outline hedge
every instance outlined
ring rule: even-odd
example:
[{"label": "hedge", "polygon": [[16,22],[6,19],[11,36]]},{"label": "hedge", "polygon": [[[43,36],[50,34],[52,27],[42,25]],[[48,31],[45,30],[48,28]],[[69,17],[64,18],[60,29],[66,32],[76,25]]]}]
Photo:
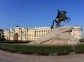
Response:
[{"label": "hedge", "polygon": [[84,38],[83,38],[78,41],[83,42],[84,42]]},{"label": "hedge", "polygon": [[50,45],[51,46],[44,45],[38,46],[40,45],[25,45],[11,44],[0,44],[0,49],[7,50],[8,51],[17,52],[29,54],[29,53],[40,54],[44,55],[45,53],[45,55],[48,54],[46,55],[51,54],[55,54],[59,55],[70,54],[68,53],[72,52],[72,50],[71,46],[62,46]]},{"label": "hedge", "polygon": [[77,53],[84,53],[84,44],[78,44],[80,45],[75,45],[74,48],[74,52]]},{"label": "hedge", "polygon": [[63,46],[59,45],[27,45],[15,44],[1,43],[0,44],[0,49],[13,52],[16,52],[28,54],[33,54],[46,55],[54,55],[52,54],[59,55],[65,55],[73,53],[84,53],[84,44],[72,45],[61,45]]}]

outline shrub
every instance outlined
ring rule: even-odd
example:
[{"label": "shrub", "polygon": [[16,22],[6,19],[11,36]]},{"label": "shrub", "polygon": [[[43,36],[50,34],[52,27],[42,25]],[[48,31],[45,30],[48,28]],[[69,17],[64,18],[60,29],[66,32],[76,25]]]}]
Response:
[{"label": "shrub", "polygon": [[46,45],[23,45],[15,44],[17,45],[13,44],[7,44],[3,43],[5,44],[0,44],[0,48],[8,51],[17,52],[29,54],[30,53],[44,55],[52,54],[63,55],[68,54],[72,52],[72,50],[73,52],[72,47],[67,45],[68,46],[63,45],[65,46],[58,46],[54,45],[50,46]]},{"label": "shrub", "polygon": [[78,44],[80,45],[75,45],[74,49],[73,49],[75,53],[84,53],[84,44]]},{"label": "shrub", "polygon": [[80,38],[80,42],[84,42],[84,38],[82,38],[81,40]]}]

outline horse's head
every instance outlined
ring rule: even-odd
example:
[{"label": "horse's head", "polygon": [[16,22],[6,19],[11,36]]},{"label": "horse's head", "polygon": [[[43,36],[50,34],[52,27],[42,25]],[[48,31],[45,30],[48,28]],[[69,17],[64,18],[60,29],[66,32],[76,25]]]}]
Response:
[{"label": "horse's head", "polygon": [[65,10],[62,11],[64,14],[67,13]]}]

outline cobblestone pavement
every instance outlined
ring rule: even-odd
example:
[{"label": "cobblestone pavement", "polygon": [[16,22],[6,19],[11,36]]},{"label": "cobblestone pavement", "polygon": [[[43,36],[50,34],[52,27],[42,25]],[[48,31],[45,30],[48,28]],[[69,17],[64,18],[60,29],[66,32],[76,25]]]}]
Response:
[{"label": "cobblestone pavement", "polygon": [[30,55],[20,54],[7,52],[3,51],[0,50],[0,62],[84,62],[84,54],[71,55],[59,56],[44,56]]}]

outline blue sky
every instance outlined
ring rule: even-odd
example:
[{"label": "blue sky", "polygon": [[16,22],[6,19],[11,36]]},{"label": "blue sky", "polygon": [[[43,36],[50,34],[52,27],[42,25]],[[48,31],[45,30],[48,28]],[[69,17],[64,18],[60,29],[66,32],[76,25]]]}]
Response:
[{"label": "blue sky", "polygon": [[78,25],[82,27],[83,29],[84,25],[84,0],[0,0],[0,28],[8,28],[15,27],[16,25],[28,27],[33,27],[37,26],[35,27],[46,26],[51,26],[53,19],[56,17],[57,13],[57,9],[61,9],[61,10],[63,9],[67,11],[67,17],[68,15],[71,19],[72,20],[68,23],[64,22],[61,24],[66,25]]}]

